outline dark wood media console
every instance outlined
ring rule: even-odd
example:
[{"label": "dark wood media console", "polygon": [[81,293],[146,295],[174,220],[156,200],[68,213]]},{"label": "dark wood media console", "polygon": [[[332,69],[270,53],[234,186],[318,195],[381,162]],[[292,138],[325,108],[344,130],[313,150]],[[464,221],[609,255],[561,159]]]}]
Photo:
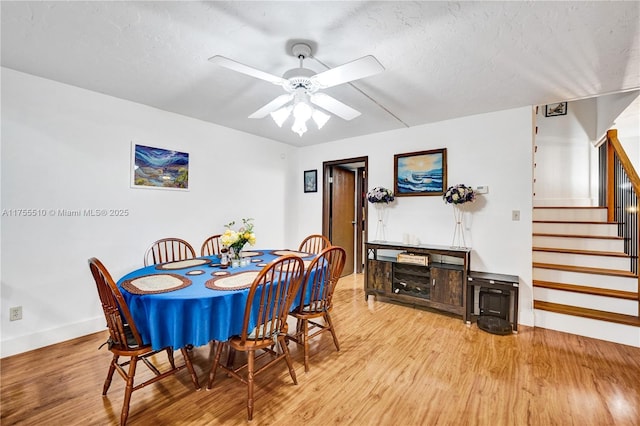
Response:
[{"label": "dark wood media console", "polygon": [[[464,321],[468,321],[467,296],[467,279],[470,268],[470,248],[455,248],[433,245],[411,245],[393,242],[372,241],[365,243],[367,258],[365,268],[365,297],[371,295],[380,296],[393,301],[436,309],[460,315]],[[397,254],[406,252],[421,257],[425,255],[428,259],[428,265],[398,262]]]}]

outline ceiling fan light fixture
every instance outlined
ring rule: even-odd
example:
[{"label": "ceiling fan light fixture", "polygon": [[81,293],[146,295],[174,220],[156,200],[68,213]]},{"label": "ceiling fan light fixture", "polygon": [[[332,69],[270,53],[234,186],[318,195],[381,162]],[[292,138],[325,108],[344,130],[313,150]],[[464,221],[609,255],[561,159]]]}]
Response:
[{"label": "ceiling fan light fixture", "polygon": [[305,101],[297,102],[293,108],[293,115],[297,120],[301,120],[305,122],[311,118],[313,114],[313,108]]},{"label": "ceiling fan light fixture", "polygon": [[316,124],[318,128],[319,129],[323,129],[322,128],[328,121],[331,118],[330,115],[326,114],[321,111],[314,109],[312,116],[312,118]]},{"label": "ceiling fan light fixture", "polygon": [[302,120],[298,118],[295,119],[293,126],[292,124],[291,130],[296,133],[301,137],[307,131],[306,120]]},{"label": "ceiling fan light fixture", "polygon": [[[371,55],[331,68],[319,73],[315,71],[304,67],[304,59],[312,57],[312,48],[310,44],[302,42],[291,45],[291,54],[299,60],[299,66],[285,72],[283,76],[279,77],[219,55],[215,55],[209,59],[212,63],[226,68],[282,87],[286,93],[277,97],[247,117],[253,119],[261,119],[270,114],[277,126],[282,127],[291,114],[295,118],[291,130],[302,136],[307,130],[307,121],[312,118],[318,129],[323,128],[333,114],[342,119],[348,121],[360,116],[360,112],[319,90],[336,86],[374,75],[384,71],[384,67]],[[311,104],[323,109],[317,111]]]},{"label": "ceiling fan light fixture", "polygon": [[280,127],[281,127],[288,118],[290,116],[292,108],[291,106],[287,106],[282,108],[281,108],[271,113],[270,114],[275,123]]},{"label": "ceiling fan light fixture", "polygon": [[296,101],[293,107],[292,114],[295,119],[294,123],[291,129],[301,137],[307,130],[306,122],[313,116],[315,110],[311,106],[307,101],[308,97],[303,92],[299,92],[296,97]]}]

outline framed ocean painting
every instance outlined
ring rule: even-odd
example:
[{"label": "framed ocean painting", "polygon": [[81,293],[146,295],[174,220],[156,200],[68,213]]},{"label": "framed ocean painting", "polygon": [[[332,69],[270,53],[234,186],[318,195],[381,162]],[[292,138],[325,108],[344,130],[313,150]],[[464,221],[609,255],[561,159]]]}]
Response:
[{"label": "framed ocean painting", "polygon": [[442,196],[447,184],[447,166],[446,149],[441,149],[408,153],[394,155],[394,188],[395,196]]},{"label": "framed ocean painting", "polygon": [[179,190],[188,190],[189,186],[189,154],[187,153],[143,145],[132,142],[131,179],[131,188],[137,188],[156,189]]}]

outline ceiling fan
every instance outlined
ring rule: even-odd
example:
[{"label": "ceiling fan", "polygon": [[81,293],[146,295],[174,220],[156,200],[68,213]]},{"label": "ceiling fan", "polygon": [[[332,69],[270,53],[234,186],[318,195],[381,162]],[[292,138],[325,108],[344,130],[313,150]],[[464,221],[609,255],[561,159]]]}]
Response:
[{"label": "ceiling fan", "polygon": [[[371,55],[366,56],[317,74],[312,70],[303,67],[303,60],[311,56],[311,47],[305,43],[297,43],[292,46],[292,55],[299,59],[299,67],[288,70],[280,77],[268,73],[219,55],[211,57],[209,61],[220,66],[281,86],[286,93],[277,97],[248,117],[258,119],[270,115],[280,128],[291,114],[294,118],[292,130],[301,136],[307,130],[306,123],[311,117],[318,127],[322,128],[330,118],[323,110],[346,120],[351,120],[359,116],[360,112],[324,93],[320,90],[374,75],[384,71],[384,67]],[[316,109],[312,104],[321,109]]]}]

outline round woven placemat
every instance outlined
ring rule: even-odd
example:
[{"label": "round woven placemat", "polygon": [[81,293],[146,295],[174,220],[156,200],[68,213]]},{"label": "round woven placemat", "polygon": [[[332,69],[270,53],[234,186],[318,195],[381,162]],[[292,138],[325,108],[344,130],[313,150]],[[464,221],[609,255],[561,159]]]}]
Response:
[{"label": "round woven placemat", "polygon": [[155,269],[162,270],[173,270],[189,268],[190,267],[203,265],[212,262],[208,259],[188,259],[179,261],[166,263],[157,265]]},{"label": "round woven placemat", "polygon": [[241,256],[244,257],[250,257],[259,256],[263,255],[263,252],[259,251],[241,251]]},{"label": "round woven placemat", "polygon": [[122,287],[132,294],[137,294],[141,295],[146,294],[154,294],[174,291],[191,285],[191,280],[182,276],[174,274],[152,274],[126,280],[122,283]]},{"label": "round woven placemat", "polygon": [[238,290],[250,287],[258,274],[259,274],[259,271],[247,271],[220,277],[215,277],[209,280],[205,284],[206,287],[214,290]]},{"label": "round woven placemat", "polygon": [[[304,270],[308,269],[308,268],[312,262],[312,260],[307,260],[303,261],[303,268]],[[288,269],[293,263],[290,262],[288,267],[284,267],[281,265],[276,267],[275,270],[281,271],[280,270]]]},{"label": "round woven placemat", "polygon": [[314,255],[310,253],[309,253],[291,250],[275,250],[271,252],[271,253],[277,256],[293,255],[296,256],[303,258],[310,257]]}]

